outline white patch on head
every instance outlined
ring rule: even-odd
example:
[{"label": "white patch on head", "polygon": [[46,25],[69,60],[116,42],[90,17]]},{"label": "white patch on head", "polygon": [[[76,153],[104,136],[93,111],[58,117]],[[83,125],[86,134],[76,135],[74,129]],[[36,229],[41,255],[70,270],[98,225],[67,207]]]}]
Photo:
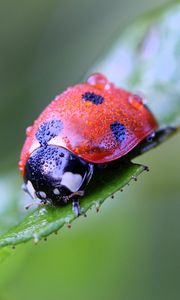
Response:
[{"label": "white patch on head", "polygon": [[29,153],[31,153],[38,149],[40,147],[40,143],[38,141],[34,141],[34,142],[30,148],[29,151]]},{"label": "white patch on head", "polygon": [[82,183],[82,176],[78,174],[74,174],[70,172],[65,172],[62,177],[62,179],[61,184],[68,188],[70,191],[74,192],[78,191]]},{"label": "white patch on head", "polygon": [[40,197],[45,199],[47,196],[45,192],[41,191],[40,190],[39,195]]},{"label": "white patch on head", "polygon": [[35,190],[31,182],[32,181],[28,181],[26,185],[26,189],[28,193],[29,193],[32,198],[33,198],[37,197],[35,195]]},{"label": "white patch on head", "polygon": [[59,136],[56,136],[53,138],[49,141],[48,140],[48,145],[52,145],[57,146],[66,147],[66,144],[63,139]]},{"label": "white patch on head", "polygon": [[56,195],[60,195],[60,191],[57,189],[59,188],[55,188],[53,191],[54,194]]}]

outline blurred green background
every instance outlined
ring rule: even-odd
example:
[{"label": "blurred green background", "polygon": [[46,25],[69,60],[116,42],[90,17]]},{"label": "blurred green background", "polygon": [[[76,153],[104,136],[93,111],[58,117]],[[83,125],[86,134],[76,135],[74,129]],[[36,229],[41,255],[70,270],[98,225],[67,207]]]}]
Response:
[{"label": "blurred green background", "polygon": [[[0,267],[0,300],[31,299],[35,300],[64,299],[105,299],[142,300],[171,299],[175,300],[180,298],[180,286],[179,282],[180,270],[180,237],[179,233],[180,191],[179,175],[180,167],[179,156],[180,136],[178,135],[156,149],[136,160],[150,166],[151,172],[140,177],[137,183],[133,183],[114,199],[106,202],[98,214],[91,210],[86,219],[81,218],[73,224],[72,229],[63,229],[59,235],[50,237],[47,242],[42,242],[36,246],[31,242],[11,251],[12,255],[7,258]],[[8,193],[8,172],[18,174],[16,167],[19,158],[19,154],[25,135],[25,130],[54,96],[68,86],[78,82],[101,54],[104,47],[108,48],[108,44],[117,28],[122,29],[137,16],[168,1],[129,0],[123,1],[113,0],[85,1],[79,0],[53,1],[26,1],[0,1],[0,38],[0,129],[1,137],[0,158],[1,198],[6,197]],[[20,189],[20,178],[16,189]]]}]

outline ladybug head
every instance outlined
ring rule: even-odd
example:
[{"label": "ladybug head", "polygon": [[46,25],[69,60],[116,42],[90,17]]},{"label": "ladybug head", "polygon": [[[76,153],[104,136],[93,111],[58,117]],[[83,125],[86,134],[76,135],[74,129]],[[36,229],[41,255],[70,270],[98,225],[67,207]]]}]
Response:
[{"label": "ladybug head", "polygon": [[67,202],[69,196],[71,196],[79,191],[83,191],[85,187],[91,178],[93,171],[93,165],[81,159],[62,147],[56,146],[45,146],[39,148],[32,153],[27,162],[25,168],[24,178],[25,186],[25,190],[34,198],[36,197],[40,199],[44,202],[48,201],[54,204],[63,204]]}]

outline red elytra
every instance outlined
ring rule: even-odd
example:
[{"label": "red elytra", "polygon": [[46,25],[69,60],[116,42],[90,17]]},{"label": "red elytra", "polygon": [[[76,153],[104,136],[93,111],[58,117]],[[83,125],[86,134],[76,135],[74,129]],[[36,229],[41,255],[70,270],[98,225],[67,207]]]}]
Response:
[{"label": "red elytra", "polygon": [[[40,115],[31,127],[28,127],[26,140],[22,150],[19,165],[20,170],[24,175],[24,168],[29,157],[33,151],[40,147],[39,142],[35,136],[40,126],[45,122],[55,119],[61,121],[63,126],[59,134],[48,142],[48,145],[54,145],[63,147],[87,161],[94,163],[105,163],[116,160],[129,152],[146,137],[156,129],[158,125],[152,113],[143,104],[141,97],[117,87],[110,83],[104,75],[98,74],[93,74],[88,78],[87,82],[70,87],[64,92],[57,96],[45,109]],[[123,124],[125,131],[125,137],[120,141],[116,138],[111,129],[111,125],[116,123]],[[83,98],[84,95],[88,96],[96,95],[101,103],[96,104]]]}]

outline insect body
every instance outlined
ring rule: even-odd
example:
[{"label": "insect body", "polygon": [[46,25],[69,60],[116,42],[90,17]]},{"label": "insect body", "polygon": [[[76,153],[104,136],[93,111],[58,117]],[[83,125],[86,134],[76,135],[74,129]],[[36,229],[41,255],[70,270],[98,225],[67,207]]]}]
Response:
[{"label": "insect body", "polygon": [[158,125],[153,115],[145,105],[140,97],[115,86],[107,80],[106,76],[99,74],[93,74],[88,78],[87,82],[70,87],[64,92],[56,97],[39,116],[32,126],[27,129],[27,137],[21,153],[19,167],[25,183],[24,188],[33,198],[37,197],[44,203],[48,202],[57,205],[63,205],[72,200],[74,211],[79,215],[80,211],[78,200],[82,196],[87,185],[91,179],[96,168],[100,166],[114,162],[120,163],[121,159],[127,156],[132,157],[139,154],[148,147],[156,145],[160,139],[158,137],[164,135],[164,130],[156,137],[156,131]]}]

